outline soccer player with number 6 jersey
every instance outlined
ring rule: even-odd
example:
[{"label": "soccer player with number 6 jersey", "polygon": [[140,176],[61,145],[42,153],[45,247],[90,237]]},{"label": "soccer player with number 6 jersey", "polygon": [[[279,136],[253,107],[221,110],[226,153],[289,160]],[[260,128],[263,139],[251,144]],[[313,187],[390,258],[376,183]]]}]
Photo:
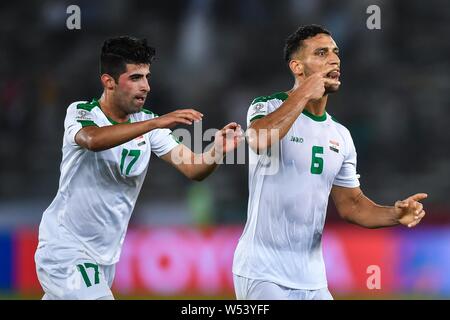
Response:
[{"label": "soccer player with number 6 jersey", "polygon": [[[333,299],[328,289],[322,250],[322,237],[328,201],[330,193],[341,217],[349,222],[368,228],[376,228],[403,225],[410,227],[416,226],[426,214],[420,201],[426,198],[427,194],[419,193],[397,202],[392,206],[381,206],[368,199],[362,192],[356,170],[356,152],[350,132],[326,111],[328,96],[339,89],[341,68],[338,47],[328,31],[318,25],[309,25],[300,28],[286,40],[285,59],[295,79],[295,84],[291,90],[257,98],[251,103],[247,117],[247,137],[250,151],[248,212],[246,225],[235,252],[233,266],[235,291],[237,299]],[[275,158],[278,164],[276,173],[268,166]]]}]

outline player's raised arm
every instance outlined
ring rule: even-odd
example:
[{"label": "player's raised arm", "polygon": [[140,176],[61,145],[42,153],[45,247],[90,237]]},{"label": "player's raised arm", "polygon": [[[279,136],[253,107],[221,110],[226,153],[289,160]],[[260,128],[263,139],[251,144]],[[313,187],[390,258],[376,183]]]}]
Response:
[{"label": "player's raised arm", "polygon": [[393,226],[400,224],[410,227],[415,227],[425,215],[425,211],[423,205],[420,201],[425,199],[429,196],[425,193],[419,193],[409,197],[401,201],[396,201],[393,206],[382,206],[375,203],[364,195],[362,191],[359,187],[355,188],[349,188],[337,186],[333,186],[331,194],[337,209],[341,217],[347,221],[367,228],[377,228]]},{"label": "player's raised arm", "polygon": [[162,128],[171,128],[180,124],[191,124],[195,121],[200,121],[203,115],[199,112],[192,109],[182,109],[148,120],[134,123],[116,124],[118,125],[100,127],[94,126],[85,127],[79,130],[75,137],[75,142],[82,147],[92,151],[100,151],[112,148],[122,144],[142,135],[152,130]]},{"label": "player's raised arm", "polygon": [[[320,99],[324,96],[326,86],[340,85],[339,80],[329,77],[330,73],[338,71],[339,66],[333,65],[328,67],[324,71],[317,72],[304,79],[300,85],[290,93],[288,97],[279,108],[266,116],[251,122],[246,134],[249,145],[255,152],[259,153],[272,145],[274,137],[282,139],[289,130],[294,122],[302,112],[308,102]],[[295,67],[296,60],[292,60],[290,64],[291,69]],[[265,134],[260,134],[260,130],[267,130]]]}]

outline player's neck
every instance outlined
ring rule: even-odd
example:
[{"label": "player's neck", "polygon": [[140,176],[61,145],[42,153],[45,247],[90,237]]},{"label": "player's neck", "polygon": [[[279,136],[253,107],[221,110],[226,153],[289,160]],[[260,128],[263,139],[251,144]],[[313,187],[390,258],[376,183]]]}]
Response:
[{"label": "player's neck", "polygon": [[325,112],[327,101],[328,95],[326,95],[321,98],[322,99],[317,100],[309,101],[306,105],[304,109],[316,116],[321,116],[325,114]]},{"label": "player's neck", "polygon": [[99,101],[100,106],[104,114],[109,118],[113,120],[118,123],[127,122],[129,118],[129,115],[121,110],[121,108],[116,104],[114,102],[107,94],[103,93]]},{"label": "player's neck", "polygon": [[[325,95],[320,99],[318,100],[310,101],[306,104],[304,109],[316,116],[321,116],[325,113],[328,96],[329,95]],[[296,89],[300,84],[300,83],[297,79],[296,81],[293,88],[289,91],[288,90],[288,94]]]}]

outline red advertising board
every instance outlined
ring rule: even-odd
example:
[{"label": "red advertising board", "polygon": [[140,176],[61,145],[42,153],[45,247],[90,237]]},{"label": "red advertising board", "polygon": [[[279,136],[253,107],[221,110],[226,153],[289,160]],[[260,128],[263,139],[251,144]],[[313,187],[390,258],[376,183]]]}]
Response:
[{"label": "red advertising board", "polygon": [[153,228],[142,230],[135,230],[129,233],[125,241],[121,259],[117,266],[114,287],[117,291],[122,293],[137,292],[146,292],[165,295],[196,293],[201,294],[231,294],[233,290],[233,284],[231,270],[233,255],[237,242],[242,231],[242,227],[223,227],[202,229],[184,228]]},{"label": "red advertising board", "polygon": [[[233,295],[233,283],[231,270],[234,251],[244,226],[197,228],[191,227],[160,227],[130,228],[124,243],[121,258],[116,267],[116,274],[113,288],[113,292],[120,295],[135,294],[176,296],[191,295],[214,296]],[[333,293],[360,293],[381,294],[402,291],[404,285],[398,267],[401,263],[401,237],[391,229],[369,230],[350,225],[340,226],[327,226],[324,234],[323,245],[329,287]],[[34,262],[34,254],[37,244],[37,230],[19,230],[13,234],[14,252],[12,264],[14,289],[22,293],[38,293],[42,291],[37,280]],[[378,271],[381,277],[379,289],[373,277]]]}]

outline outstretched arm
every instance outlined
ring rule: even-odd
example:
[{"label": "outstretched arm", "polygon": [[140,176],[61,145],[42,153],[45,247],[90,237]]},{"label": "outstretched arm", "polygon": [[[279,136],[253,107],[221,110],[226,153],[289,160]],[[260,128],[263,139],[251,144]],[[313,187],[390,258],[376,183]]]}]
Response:
[{"label": "outstretched arm", "polygon": [[243,133],[240,126],[235,123],[230,123],[215,134],[214,146],[209,150],[201,154],[194,154],[189,148],[182,144],[179,145],[166,154],[160,157],[165,161],[171,164],[191,180],[201,181],[211,174],[222,160],[226,153],[236,148],[243,140]]},{"label": "outstretched arm", "polygon": [[404,200],[395,202],[394,206],[382,206],[375,203],[364,195],[362,191],[359,187],[355,188],[349,188],[333,186],[331,193],[332,198],[341,217],[348,222],[368,228],[377,228],[393,226],[400,224],[410,227],[416,226],[425,215],[422,203],[418,202],[428,197],[426,193],[419,193],[409,197]]},{"label": "outstretched arm", "polygon": [[122,144],[142,135],[152,130],[160,128],[170,128],[179,124],[192,124],[193,121],[200,121],[202,117],[202,114],[192,109],[184,109],[172,112],[150,120],[127,124],[120,124],[112,126],[99,127],[95,126],[90,126],[80,129],[75,136],[75,142],[82,147],[95,152],[112,148]]}]

